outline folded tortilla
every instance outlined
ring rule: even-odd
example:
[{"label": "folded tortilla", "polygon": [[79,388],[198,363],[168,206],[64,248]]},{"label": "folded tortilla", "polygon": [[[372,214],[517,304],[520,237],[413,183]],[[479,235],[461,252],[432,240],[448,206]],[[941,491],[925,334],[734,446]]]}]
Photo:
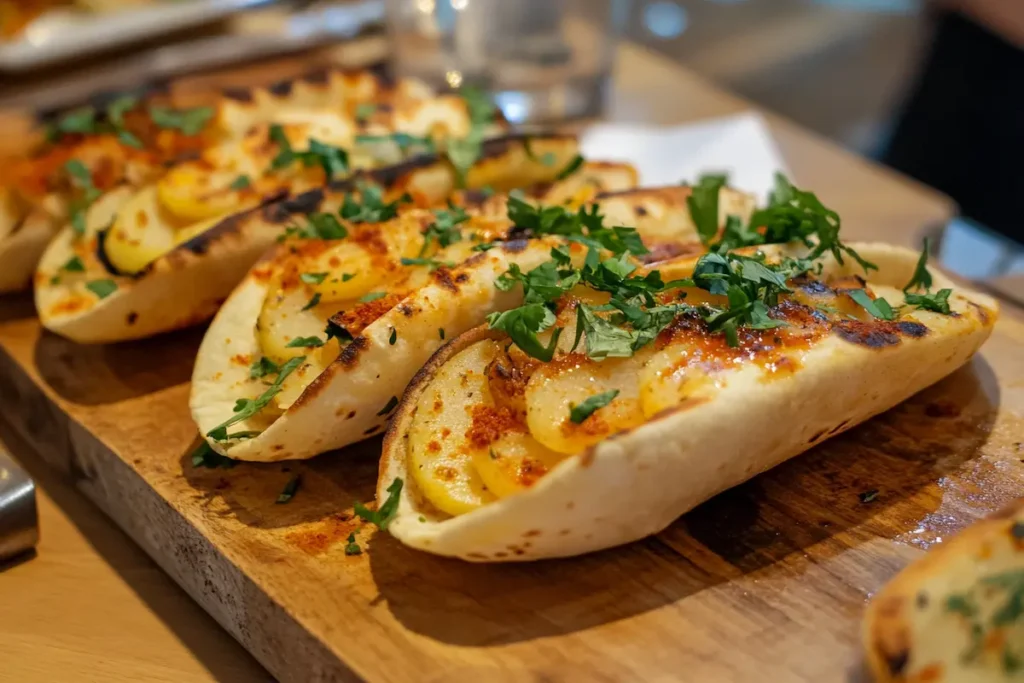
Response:
[{"label": "folded tortilla", "polygon": [[[379,434],[405,385],[442,342],[482,323],[488,313],[506,308],[514,296],[494,288],[496,278],[514,264],[525,271],[549,259],[552,248],[567,244],[561,236],[527,239],[506,215],[506,198],[494,196],[471,207],[475,213],[461,227],[466,237],[433,254],[433,260],[460,264],[429,271],[421,264],[401,268],[395,256],[415,255],[424,242],[421,234],[435,217],[428,211],[404,216],[390,223],[369,228],[373,240],[356,232],[349,238],[367,244],[389,243],[391,258],[353,266],[350,244],[284,244],[278,254],[256,266],[226,302],[207,331],[194,369],[190,404],[195,421],[204,436],[235,415],[239,399],[259,400],[271,379],[260,372],[260,363],[270,359],[277,368],[300,354],[304,360],[283,382],[282,389],[259,413],[233,424],[229,434],[244,434],[245,438],[207,438],[213,449],[234,459],[260,461],[307,458]],[[621,212],[632,196],[622,185],[635,182],[633,170],[610,164],[585,164],[576,174],[554,184],[535,188],[529,200],[541,205],[562,204],[568,196],[604,210],[604,197]],[[672,187],[659,190],[635,190],[636,201],[666,219],[645,222],[640,237],[649,230],[662,246],[671,242],[692,248],[700,243],[693,224],[668,211],[689,188]],[[721,220],[732,213],[747,217],[754,201],[747,195],[726,189],[721,194]],[[338,283],[340,273],[394,273],[391,279],[373,280],[373,299],[366,296],[368,284],[357,290],[347,289],[363,276]],[[324,342],[324,319],[321,310],[331,315],[330,322],[345,330],[343,346],[333,339],[313,348],[294,346],[302,339]],[[300,283],[298,273],[319,278],[320,282]],[[584,246],[572,244],[576,257],[583,258]],[[303,305],[323,293],[307,311]],[[370,259],[366,252],[355,249],[359,258]],[[289,305],[287,316],[274,308]],[[677,226],[674,238],[665,223]],[[479,253],[475,247],[495,245]]]},{"label": "folded tortilla", "polygon": [[[335,212],[348,195],[358,196],[361,184],[382,187],[385,201],[395,201],[407,193],[417,206],[431,206],[445,201],[460,180],[456,170],[444,155],[423,155],[394,166],[359,173],[345,181],[265,203],[233,215],[198,222],[178,231],[158,219],[164,214],[152,187],[136,192],[124,187],[107,193],[89,208],[85,234],[79,238],[69,226],[60,232],[41,258],[36,277],[36,306],[45,328],[81,343],[99,343],[141,338],[201,322],[210,318],[252,264],[290,226],[314,213]],[[525,155],[525,137],[507,136],[484,141],[480,157],[464,176],[466,187],[506,187],[552,179],[576,154],[576,140],[569,136],[532,137],[535,146],[552,155],[555,165],[548,166]],[[127,261],[133,269],[122,269]]]},{"label": "folded tortilla", "polygon": [[[270,123],[307,127],[304,137],[352,150],[350,162],[354,169],[396,164],[403,156],[393,144],[356,145],[357,136],[379,136],[398,131],[411,135],[465,137],[472,126],[466,101],[456,95],[435,96],[425,84],[414,80],[391,81],[365,69],[356,72],[331,71],[266,87],[227,92],[210,106],[170,109],[153,100],[140,100],[120,116],[136,142],[132,143],[111,131],[66,134],[0,170],[0,292],[25,288],[31,280],[31,272],[51,238],[68,222],[69,214],[83,193],[68,177],[64,166],[73,159],[89,170],[93,186],[104,193],[124,186],[142,188],[158,180],[161,196],[176,222],[209,218],[252,204],[261,190],[268,195],[282,190],[288,183],[258,183],[243,197],[229,187],[242,174],[259,178],[256,162],[269,162],[276,149],[266,143]],[[505,128],[500,117],[493,130]],[[194,128],[182,123],[192,116]],[[154,109],[163,115],[153,118]]]},{"label": "folded tortilla", "polygon": [[[697,314],[681,314],[652,342],[631,357],[595,360],[581,353],[569,353],[575,326],[571,304],[556,322],[565,328],[552,363],[528,358],[501,333],[479,327],[441,347],[409,385],[385,436],[377,494],[382,503],[404,482],[389,531],[404,544],[433,553],[479,562],[528,560],[577,555],[634,541],[658,532],[698,504],[891,407],[963,365],[988,337],[998,313],[994,299],[961,287],[933,270],[935,288],[950,288],[952,316],[904,306],[893,321],[873,318],[848,293],[864,286],[860,267],[849,257],[842,266],[827,253],[820,276],[790,283],[793,290],[771,312],[788,325],[766,330],[741,329],[738,348],[729,347],[721,333],[710,333]],[[902,301],[901,287],[912,278],[919,254],[883,243],[849,245],[880,268],[866,276],[869,291],[892,302]],[[665,281],[690,276],[697,259],[682,258],[656,265]],[[599,393],[621,392],[579,420],[573,410]],[[806,246],[761,246],[769,258],[807,255]],[[692,302],[711,295],[702,290],[684,289]]]},{"label": "folded tortilla", "polygon": [[1024,613],[1020,604],[1024,585],[1024,499],[1019,499],[1004,509],[976,523],[932,549],[926,555],[903,570],[873,597],[865,613],[862,632],[866,658],[877,683],[908,683],[916,680],[937,683],[982,683],[1013,680],[1024,657]]}]

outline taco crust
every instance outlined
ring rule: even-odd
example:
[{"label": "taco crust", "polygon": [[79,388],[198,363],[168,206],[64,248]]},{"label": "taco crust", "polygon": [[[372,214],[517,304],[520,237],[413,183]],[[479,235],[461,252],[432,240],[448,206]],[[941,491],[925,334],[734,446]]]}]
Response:
[{"label": "taco crust", "polygon": [[[1012,680],[1012,671],[1024,650],[1024,618],[1019,615],[1001,626],[994,626],[993,613],[1012,595],[984,582],[997,577],[1016,577],[1018,587],[1024,580],[1024,498],[995,514],[974,524],[903,570],[872,599],[864,618],[862,636],[867,662],[878,683],[921,681],[971,683]],[[982,629],[982,646],[977,650],[971,628],[976,622]],[[976,610],[977,618],[968,613]]]},{"label": "taco crust", "polygon": [[[397,477],[404,481],[398,511],[388,530],[404,544],[433,553],[479,562],[519,561],[576,555],[627,543],[658,532],[698,504],[899,403],[964,364],[991,333],[998,307],[992,298],[958,287],[933,269],[936,287],[953,287],[959,314],[944,331],[909,335],[881,343],[876,335],[827,336],[807,351],[796,371],[769,382],[734,376],[705,401],[685,402],[566,458],[526,490],[454,517],[439,511],[426,500],[410,475],[408,439],[417,404],[446,362],[490,334],[480,328],[447,344],[427,363],[408,388],[386,432],[377,493],[379,501],[387,497],[387,489]],[[870,282],[903,284],[913,271],[918,254],[886,244],[850,245],[880,268]],[[722,429],[738,414],[744,415],[744,429]],[[853,274],[826,258],[826,271]],[[900,377],[900,381],[877,382],[878,377]],[[796,425],[790,416],[802,416]]]}]

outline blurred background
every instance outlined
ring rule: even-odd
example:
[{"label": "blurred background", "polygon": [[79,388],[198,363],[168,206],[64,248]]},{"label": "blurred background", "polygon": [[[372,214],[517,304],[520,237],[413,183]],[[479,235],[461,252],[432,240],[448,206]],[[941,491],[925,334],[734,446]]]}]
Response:
[{"label": "blurred background", "polygon": [[[615,38],[634,41],[684,65],[709,80],[865,156],[884,162],[951,196],[961,206],[962,218],[936,229],[945,265],[972,279],[1024,274],[1024,232],[1014,201],[1024,188],[1024,173],[1017,161],[1024,149],[1024,4],[1019,0],[509,0],[379,0],[358,2],[225,0],[0,0],[0,117],[6,117],[0,145],[24,145],[23,121],[86,101],[96,93],[163,83],[180,74],[191,75],[174,85],[182,92],[203,92],[206,71],[244,63],[253,64],[232,76],[239,87],[269,81],[324,64],[376,64],[391,59],[397,69],[452,87],[473,83],[498,93],[498,102],[513,122],[600,116],[603,79],[611,65]],[[559,31],[575,16],[590,27],[567,38]]]}]

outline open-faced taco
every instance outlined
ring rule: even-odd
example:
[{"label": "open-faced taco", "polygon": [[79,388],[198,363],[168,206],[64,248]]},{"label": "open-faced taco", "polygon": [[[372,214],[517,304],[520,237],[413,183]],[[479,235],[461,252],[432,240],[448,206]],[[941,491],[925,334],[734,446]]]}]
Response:
[{"label": "open-faced taco", "polygon": [[[222,177],[216,191],[210,190],[211,201],[235,208],[200,219],[206,203],[195,201],[195,190],[176,191],[176,179],[168,189],[163,184],[177,176],[175,167],[159,181],[139,189],[119,188],[101,196],[89,206],[81,232],[70,226],[54,238],[40,262],[36,278],[36,305],[46,328],[80,342],[105,342],[144,337],[208,319],[258,256],[299,216],[339,212],[364,187],[378,187],[370,192],[371,203],[409,202],[421,207],[443,203],[456,187],[505,189],[554,179],[578,157],[575,138],[555,135],[544,137],[503,136],[479,142],[467,167],[452,148],[445,153],[421,154],[399,164],[370,171],[357,171],[354,178],[333,182],[324,190],[301,191],[311,185],[320,185],[336,165],[344,162],[340,149],[325,145],[297,153],[287,138],[280,141],[270,162],[271,169],[258,180],[235,169],[237,183]],[[543,159],[527,154],[526,148],[543,150]],[[273,137],[286,133],[284,126],[271,126]],[[171,210],[166,194],[181,202]]]},{"label": "open-faced taco", "polygon": [[[208,106],[176,107],[158,97],[125,95],[69,112],[47,124],[45,142],[23,159],[9,161],[0,174],[0,292],[27,287],[37,260],[51,237],[65,224],[83,232],[87,208],[104,193],[124,187],[141,188],[163,175],[167,164],[176,164],[176,172],[161,184],[161,195],[170,211],[184,221],[200,209],[204,218],[229,207],[229,186],[258,166],[261,157],[278,152],[277,143],[286,138],[309,137],[353,149],[352,166],[361,168],[383,155],[380,165],[393,162],[404,150],[387,135],[405,133],[397,141],[407,146],[423,141],[429,132],[432,143],[444,134],[463,138],[472,128],[471,108],[483,111],[480,104],[455,95],[436,97],[418,81],[388,81],[369,71],[349,72],[329,71],[312,78],[226,94]],[[269,140],[271,121],[292,125]]]},{"label": "open-faced taco", "polygon": [[[537,268],[558,268],[559,280],[554,284],[530,272],[506,272],[494,282],[517,297],[514,306],[442,347],[411,382],[395,411],[385,438],[377,495],[395,515],[388,530],[405,544],[434,553],[478,561],[511,561],[575,555],[632,541],[657,532],[701,502],[897,404],[965,363],[991,333],[998,307],[992,298],[963,288],[927,268],[925,255],[883,244],[844,245],[838,240],[839,219],[812,196],[784,185],[769,208],[756,213],[749,230],[737,223],[705,255],[682,257],[636,269],[623,255],[591,261],[580,268],[559,255]],[[761,244],[772,234],[785,244]],[[724,249],[739,240],[752,246]]]},{"label": "open-faced taco", "polygon": [[[310,457],[379,433],[407,382],[443,342],[481,323],[489,313],[507,308],[515,293],[494,287],[504,270],[527,271],[551,258],[552,248],[581,263],[589,251],[626,250],[632,263],[649,256],[645,232],[607,224],[601,217],[603,191],[619,208],[631,195],[623,187],[636,181],[631,169],[611,164],[585,164],[573,174],[557,182],[533,188],[520,196],[495,196],[462,206],[455,204],[445,210],[409,212],[385,224],[349,225],[344,240],[288,242],[255,267],[222,307],[201,345],[193,377],[191,403],[194,419],[214,449],[236,459],[267,461]],[[671,243],[700,250],[696,226],[668,211],[684,189],[663,188],[662,222],[644,223],[663,251]],[[721,219],[734,211],[746,219],[753,203],[745,194],[725,190]],[[638,204],[657,205],[658,190],[635,190]],[[664,224],[677,225],[674,239]],[[477,199],[462,192],[456,200]],[[553,269],[543,276],[559,280]]]}]

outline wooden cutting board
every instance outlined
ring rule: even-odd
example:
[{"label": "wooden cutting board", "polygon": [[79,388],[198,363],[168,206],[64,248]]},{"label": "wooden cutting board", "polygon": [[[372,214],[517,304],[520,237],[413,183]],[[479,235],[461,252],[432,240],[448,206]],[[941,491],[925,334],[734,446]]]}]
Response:
[{"label": "wooden cutting board", "polygon": [[[302,464],[240,465],[230,469],[193,469],[189,454],[198,442],[187,408],[188,380],[202,330],[191,330],[148,341],[102,347],[82,347],[40,330],[27,297],[0,299],[0,404],[6,417],[49,463],[63,471],[276,676],[285,681],[368,679],[372,681],[551,680],[839,681],[857,669],[858,624],[865,601],[899,568],[976,518],[1024,492],[1024,325],[1006,315],[983,350],[968,366],[904,404],[755,480],[715,498],[649,540],[576,559],[511,566],[470,565],[408,550],[389,537],[363,528],[358,535],[364,554],[345,556],[345,538],[360,525],[351,518],[351,503],[372,499],[379,440]],[[303,484],[290,503],[274,503],[287,481],[298,472]]]}]

